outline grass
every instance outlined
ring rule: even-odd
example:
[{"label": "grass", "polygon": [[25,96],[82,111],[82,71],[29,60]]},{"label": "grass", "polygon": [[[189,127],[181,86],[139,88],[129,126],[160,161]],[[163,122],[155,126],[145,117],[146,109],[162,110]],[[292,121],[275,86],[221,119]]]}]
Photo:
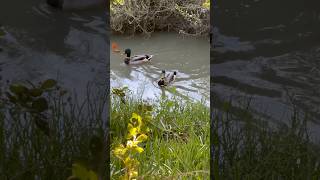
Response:
[{"label": "grass", "polygon": [[307,126],[308,116],[302,117],[298,110],[294,110],[288,124],[276,125],[272,125],[265,121],[255,118],[251,115],[249,106],[241,111],[234,111],[235,107],[230,102],[224,102],[220,110],[215,111],[211,129],[212,137],[211,141],[212,149],[212,170],[216,179],[299,179],[320,179],[320,171],[319,167],[320,159],[319,154],[320,146],[311,141]]},{"label": "grass", "polygon": [[[8,87],[2,86],[0,94],[0,179],[66,179],[72,174],[71,169],[73,163],[78,162],[89,168],[94,170],[102,177],[106,177],[106,171],[103,151],[105,147],[106,132],[105,109],[106,95],[97,93],[95,97],[91,92],[95,88],[88,88],[88,93],[86,99],[83,103],[79,103],[74,93],[66,92],[60,87],[56,86],[52,89],[43,93],[42,97],[48,102],[48,108],[40,114],[44,115],[40,121],[34,117],[39,117],[40,113],[36,115],[18,104],[9,101],[5,92],[10,92]],[[26,87],[31,87],[26,84],[22,83]]]},{"label": "grass", "polygon": [[[209,147],[210,140],[209,127],[210,123],[209,108],[198,102],[183,101],[182,99],[175,97],[171,99],[164,98],[146,102],[140,99],[139,96],[131,95],[125,98],[125,104],[117,96],[113,96],[111,100],[111,120],[110,124],[111,150],[115,148],[118,144],[123,143],[125,140],[127,129],[127,125],[133,113],[139,114],[143,116],[141,105],[147,105],[152,107],[152,118],[146,123],[150,130],[148,134],[148,139],[143,145],[144,151],[135,157],[140,162],[139,167],[139,179],[208,179],[210,166],[209,161],[210,152]],[[117,179],[122,175],[124,170],[120,161],[111,152],[111,179]]]}]

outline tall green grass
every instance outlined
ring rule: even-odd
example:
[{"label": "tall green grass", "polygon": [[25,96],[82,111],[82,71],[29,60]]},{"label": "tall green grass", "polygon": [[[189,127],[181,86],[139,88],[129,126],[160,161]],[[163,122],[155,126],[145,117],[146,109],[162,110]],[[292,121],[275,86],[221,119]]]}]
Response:
[{"label": "tall green grass", "polygon": [[87,96],[83,102],[78,102],[75,93],[67,92],[63,96],[58,88],[46,93],[42,96],[48,101],[48,108],[43,114],[43,118],[40,124],[36,120],[30,113],[17,104],[11,103],[7,98],[4,92],[10,90],[2,86],[2,93],[0,92],[0,171],[0,179],[8,180],[21,179],[66,179],[72,174],[71,169],[73,163],[78,162],[95,171],[102,177],[106,177],[105,159],[106,119],[105,109],[106,95],[102,93],[95,94],[97,89],[88,87]]},{"label": "tall green grass", "polygon": [[252,180],[259,179],[320,179],[320,173],[319,165],[320,159],[319,153],[320,151],[319,144],[315,144],[311,139],[307,126],[308,120],[308,116],[303,117],[297,110],[293,110],[291,119],[288,120],[289,124],[272,125],[266,121],[259,119],[251,114],[249,106],[243,110],[236,113],[235,108],[231,103],[224,102],[220,110],[215,110],[212,126],[212,147],[214,151],[212,154],[212,168],[215,179],[233,179],[237,180],[244,179]]},{"label": "tall green grass", "polygon": [[[185,101],[176,97],[170,99],[165,98],[147,101],[143,101],[139,96],[130,95],[123,101],[114,95],[111,100],[111,119],[110,124],[111,146],[111,150],[120,143],[125,141],[127,126],[133,112],[142,115],[143,113],[141,106],[147,104],[152,107],[152,118],[147,124],[150,129],[148,136],[148,140],[143,145],[144,151],[135,158],[140,162],[139,169],[139,179],[209,179],[209,160],[210,152],[209,148],[210,138],[210,121],[209,108],[200,102]],[[124,170],[119,160],[111,153],[111,178],[116,179],[122,174]]]}]

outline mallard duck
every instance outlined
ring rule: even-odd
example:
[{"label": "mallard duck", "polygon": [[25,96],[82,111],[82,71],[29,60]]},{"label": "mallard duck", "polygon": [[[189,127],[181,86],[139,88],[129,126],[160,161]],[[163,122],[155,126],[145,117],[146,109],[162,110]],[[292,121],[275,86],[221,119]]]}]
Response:
[{"label": "mallard duck", "polygon": [[167,74],[169,75],[165,76],[165,72],[166,74],[165,70],[162,70],[162,75],[160,79],[158,81],[158,85],[161,87],[167,86],[171,84],[175,81],[177,73],[175,70],[172,74]]},{"label": "mallard duck", "polygon": [[124,60],[124,63],[128,65],[131,64],[141,64],[147,62],[149,62],[153,56],[153,55],[146,54],[144,55],[135,55],[131,57],[131,49],[126,49],[124,53],[126,56]]},{"label": "mallard duck", "polygon": [[165,70],[162,70],[161,78],[158,80],[158,85],[161,87],[166,86],[167,82],[166,84]]}]

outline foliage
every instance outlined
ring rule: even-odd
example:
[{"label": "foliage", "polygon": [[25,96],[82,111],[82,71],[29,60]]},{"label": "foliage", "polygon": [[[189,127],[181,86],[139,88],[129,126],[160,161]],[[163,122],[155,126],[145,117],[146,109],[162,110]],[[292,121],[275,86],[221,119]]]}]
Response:
[{"label": "foliage", "polygon": [[[111,101],[111,118],[110,125],[111,147],[114,150],[119,147],[118,153],[128,151],[123,151],[128,141],[127,137],[132,137],[127,133],[129,129],[132,129],[129,124],[133,116],[139,115],[147,129],[142,132],[148,132],[148,140],[139,144],[142,149],[138,148],[131,156],[135,159],[134,163],[139,165],[134,167],[137,169],[138,175],[137,179],[152,179],[156,178],[173,179],[182,179],[186,178],[193,179],[209,179],[209,142],[210,138],[209,133],[209,108],[205,106],[200,102],[193,102],[184,100],[177,97],[156,99],[147,101],[140,99],[140,95],[131,94],[125,96],[125,104],[121,102],[117,95],[113,95]],[[122,160],[113,153],[111,154],[111,179],[119,179],[124,174],[126,169]],[[139,153],[138,151],[143,149],[143,153]]]},{"label": "foliage", "polygon": [[45,94],[53,90],[57,83],[54,79],[49,79],[41,83],[37,87],[31,83],[31,88],[21,84],[11,84],[9,88],[9,93],[7,90],[6,95],[13,108],[17,108],[26,113],[30,115],[39,129],[44,133],[49,136],[50,132],[48,125],[47,118],[45,113],[48,109],[48,101]]},{"label": "foliage", "polygon": [[[80,102],[75,94],[65,90],[54,80],[48,80],[38,84],[28,83],[13,83],[6,85],[1,84],[0,91],[0,179],[65,179],[71,175],[73,169],[73,175],[78,176],[80,172],[84,172],[84,177],[93,172],[102,179],[106,179],[105,156],[106,156],[104,143],[107,131],[106,127],[104,110],[106,99],[105,91],[89,84],[87,91],[86,101]],[[40,117],[42,121],[37,122],[37,117]],[[74,164],[73,168],[69,167]],[[90,92],[94,89],[94,93]]]},{"label": "foliage", "polygon": [[148,128],[146,128],[142,120],[142,117],[135,113],[133,113],[129,123],[128,124],[128,129],[127,140],[125,144],[126,145],[121,144],[113,150],[114,155],[117,157],[122,161],[125,167],[125,174],[120,178],[123,179],[130,180],[138,177],[138,169],[139,161],[134,158],[135,154],[138,154],[143,152],[145,150],[141,147],[137,145],[147,140],[148,136],[145,134],[148,132]]},{"label": "foliage", "polygon": [[158,31],[174,31],[188,35],[206,35],[209,31],[209,11],[210,1],[208,0],[204,2],[201,0],[152,0],[126,0],[122,1],[118,0],[114,0],[110,5],[111,13],[111,28],[114,32],[123,33],[143,33],[149,35],[153,32]]},{"label": "foliage", "polygon": [[307,179],[320,179],[320,170],[318,167],[320,160],[318,154],[320,147],[310,140],[310,135],[307,129],[307,124],[308,116],[302,117],[298,111],[293,110],[292,114],[292,118],[289,124],[281,124],[272,126],[266,121],[260,119],[256,119],[250,113],[250,105],[247,105],[246,109],[240,111],[236,109],[231,102],[223,102],[220,110],[216,110],[214,122],[212,130],[213,137],[212,141],[212,145],[215,150],[213,157],[213,170],[215,179]]},{"label": "foliage", "polygon": [[125,95],[128,90],[128,88],[129,87],[125,86],[121,88],[113,88],[112,90],[112,94],[113,94],[119,97],[120,98],[122,103],[125,103]]}]

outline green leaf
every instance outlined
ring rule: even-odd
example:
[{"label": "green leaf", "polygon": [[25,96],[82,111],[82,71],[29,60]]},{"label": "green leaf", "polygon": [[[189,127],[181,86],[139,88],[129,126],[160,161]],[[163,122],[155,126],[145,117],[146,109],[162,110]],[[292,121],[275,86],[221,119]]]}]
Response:
[{"label": "green leaf", "polygon": [[134,148],[135,151],[139,153],[141,153],[145,150],[141,147],[138,146]]},{"label": "green leaf", "polygon": [[43,91],[44,90],[37,88],[33,88],[35,89],[32,89],[29,91],[31,96],[34,97],[38,97],[42,95]]},{"label": "green leaf", "polygon": [[11,84],[9,88],[11,92],[17,95],[19,95],[27,93],[29,89],[26,87],[22,85],[16,84]]},{"label": "green leaf", "polygon": [[137,137],[137,141],[142,142],[147,140],[148,136],[144,134],[142,134]]},{"label": "green leaf", "polygon": [[50,79],[46,80],[46,81],[42,83],[41,88],[44,89],[50,89],[54,87],[57,83],[58,82],[52,79]]},{"label": "green leaf", "polygon": [[77,178],[81,180],[98,180],[98,177],[94,171],[90,170],[89,170],[83,166],[79,164],[76,163],[72,165],[72,173],[73,177]]},{"label": "green leaf", "polygon": [[48,109],[48,104],[46,99],[42,97],[40,98],[39,98],[32,102],[32,109],[36,110],[34,111],[42,112]]}]

